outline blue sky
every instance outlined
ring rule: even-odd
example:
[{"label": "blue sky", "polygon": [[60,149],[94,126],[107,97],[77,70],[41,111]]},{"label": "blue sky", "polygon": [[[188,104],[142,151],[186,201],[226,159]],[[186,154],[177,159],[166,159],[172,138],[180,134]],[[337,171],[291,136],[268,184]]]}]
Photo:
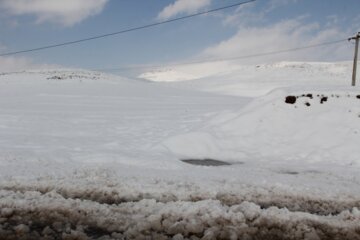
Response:
[{"label": "blue sky", "polygon": [[[2,69],[15,69],[41,66],[44,64],[93,69],[97,69],[149,64],[189,61],[195,59],[226,58],[279,50],[331,41],[346,38],[360,30],[360,0],[258,0],[257,1],[231,9],[178,22],[107,38],[70,46],[8,57],[0,58]],[[200,11],[232,4],[239,2],[235,0],[62,0],[0,0],[0,52],[7,52],[42,46],[107,33],[186,15]],[[266,57],[243,60],[243,63],[258,64],[268,61],[340,61],[353,59],[353,44],[345,42],[326,47]]]}]

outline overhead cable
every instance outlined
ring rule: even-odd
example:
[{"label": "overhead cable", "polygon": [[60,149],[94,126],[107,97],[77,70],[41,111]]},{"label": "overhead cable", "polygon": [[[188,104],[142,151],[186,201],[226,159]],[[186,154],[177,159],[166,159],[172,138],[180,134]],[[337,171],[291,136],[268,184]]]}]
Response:
[{"label": "overhead cable", "polygon": [[136,27],[131,28],[122,30],[115,32],[99,35],[94,36],[76,40],[48,45],[39,47],[16,51],[4,53],[0,54],[0,56],[6,56],[18,54],[22,53],[26,53],[44,50],[54,48],[70,45],[76,44],[80,43],[94,40],[113,36],[122,34],[135,31],[153,27],[161,25],[191,18],[198,16],[220,11],[231,8],[250,3],[257,0],[249,0],[247,1],[239,2],[234,4],[205,11],[193,14],[167,20],[153,23]]},{"label": "overhead cable", "polygon": [[94,69],[92,70],[99,71],[121,71],[135,69],[154,69],[163,67],[174,66],[178,66],[196,64],[225,61],[233,61],[243,59],[253,58],[266,56],[273,55],[290,52],[299,51],[301,50],[313,48],[337,44],[348,40],[347,39],[343,38],[345,39],[341,39],[333,41],[326,42],[298,47],[279,50],[267,52],[257,53],[252,54],[226,58],[218,58],[206,59],[190,61],[186,62],[172,63],[161,65],[153,65],[133,66],[114,68],[110,68]]}]

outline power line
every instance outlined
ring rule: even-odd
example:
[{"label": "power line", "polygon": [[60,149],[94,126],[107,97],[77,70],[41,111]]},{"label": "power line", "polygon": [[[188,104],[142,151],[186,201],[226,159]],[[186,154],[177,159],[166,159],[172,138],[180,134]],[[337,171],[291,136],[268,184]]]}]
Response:
[{"label": "power line", "polygon": [[60,43],[45,46],[29,49],[11,52],[5,53],[0,54],[0,58],[2,56],[6,56],[18,54],[23,53],[33,52],[47,49],[60,47],[62,46],[71,45],[84,42],[93,40],[122,34],[134,31],[140,30],[157,26],[177,21],[183,20],[194,17],[211,13],[235,7],[253,2],[257,1],[255,0],[247,0],[249,1],[235,3],[235,4],[225,6],[197,13],[181,17],[171,19],[141,26],[127,29],[111,33],[85,38],[77,40]]},{"label": "power line", "polygon": [[[313,48],[326,46],[340,43],[348,40],[347,38],[345,39],[341,39],[333,41],[320,43],[316,44],[303,46],[292,48],[274,51],[269,52],[257,53],[249,55],[246,55],[228,58],[221,58],[202,60],[198,60],[185,62],[156,65],[133,66],[126,67],[112,68],[91,69],[89,70],[98,71],[122,71],[136,69],[154,69],[163,67],[174,66],[178,66],[194,64],[208,63],[213,62],[228,61],[232,61],[242,59],[253,58],[271,55],[273,55],[290,52]],[[12,73],[16,73],[14,72],[7,72],[7,74]]]},{"label": "power line", "polygon": [[243,59],[253,58],[272,55],[303,50],[313,48],[331,45],[340,43],[348,40],[347,38],[345,39],[341,39],[333,41],[320,43],[316,44],[281,50],[266,52],[240,56],[228,58],[221,58],[202,60],[192,61],[177,63],[162,65],[156,65],[136,66],[122,67],[116,68],[112,68],[92,69],[95,71],[121,71],[135,69],[151,69],[160,68],[166,66],[178,66],[194,64],[195,64],[224,61],[231,61]]}]

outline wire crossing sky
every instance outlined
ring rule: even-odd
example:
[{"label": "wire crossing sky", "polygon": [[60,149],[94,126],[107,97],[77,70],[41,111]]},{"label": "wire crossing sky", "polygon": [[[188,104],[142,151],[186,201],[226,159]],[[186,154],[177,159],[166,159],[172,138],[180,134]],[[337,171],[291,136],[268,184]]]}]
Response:
[{"label": "wire crossing sky", "polygon": [[[163,66],[170,63],[185,63],[227,60],[236,61],[242,64],[257,64],[280,61],[352,61],[354,44],[343,41],[360,30],[360,1],[356,0],[339,1],[335,0],[324,1],[320,0],[260,0],[254,1],[224,0],[220,1],[214,0],[154,0],[150,1],[84,0],[63,0],[61,4],[47,0],[25,0],[9,1],[0,1],[0,70],[13,70],[48,67],[67,67],[91,69],[124,69],[130,66],[134,69],[139,69],[145,66]],[[101,37],[102,41],[92,41]],[[121,34],[121,38],[115,36]]]},{"label": "wire crossing sky", "polygon": [[157,22],[145,25],[114,32],[101,35],[98,35],[86,38],[71,41],[60,43],[53,44],[45,46],[29,49],[11,52],[0,54],[0,56],[7,56],[12,55],[37,51],[69,45],[90,41],[102,38],[109,37],[113,36],[127,33],[157,26],[164,24],[170,23],[195,17],[227,9],[236,7],[253,2],[257,1],[255,0],[248,0],[250,1],[240,2],[230,5],[209,10],[181,17],[175,18],[168,20]]},{"label": "wire crossing sky", "polygon": [[[303,46],[290,49],[285,49],[277,51],[269,52],[263,52],[255,53],[251,55],[240,56],[229,58],[207,59],[195,61],[182,62],[178,63],[166,63],[166,66],[178,66],[194,64],[205,63],[224,61],[232,61],[241,59],[256,58],[260,57],[285,53],[307,49],[312,48],[322,47],[335,44],[343,43],[349,39],[341,39],[336,41],[326,42],[322,43],[313,45]],[[97,69],[93,69],[93,70],[98,71],[122,71],[132,69],[154,69],[164,67],[164,65],[149,65],[145,66],[134,66],[126,67]]]}]

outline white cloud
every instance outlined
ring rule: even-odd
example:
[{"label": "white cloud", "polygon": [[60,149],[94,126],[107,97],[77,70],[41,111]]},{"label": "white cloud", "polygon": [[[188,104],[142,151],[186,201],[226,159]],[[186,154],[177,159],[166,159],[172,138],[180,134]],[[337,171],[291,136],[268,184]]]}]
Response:
[{"label": "white cloud", "polygon": [[[337,40],[349,34],[346,30],[340,29],[336,27],[323,27],[316,23],[305,23],[304,18],[300,18],[279,22],[269,26],[262,25],[261,27],[254,26],[250,27],[241,26],[236,34],[230,38],[206,49],[201,53],[202,57],[211,58],[227,58],[251,55],[259,53],[265,53],[311,45]],[[248,58],[241,61],[245,63],[262,63],[272,61],[281,61],[285,60],[302,61],[338,61],[351,59],[352,55],[352,47],[344,41],[343,43],[324,47],[313,48],[305,50],[291,52],[255,58]]]},{"label": "white cloud", "polygon": [[187,13],[189,14],[194,13],[200,9],[210,5],[211,1],[212,0],[176,0],[175,2],[165,7],[158,15],[158,19],[163,20],[170,19],[170,18],[182,13]]},{"label": "white cloud", "polygon": [[[346,37],[351,34],[350,27],[346,29],[339,27],[344,20],[340,19],[336,16],[329,16],[327,23],[321,25],[315,22],[310,22],[311,16],[307,15],[299,16],[293,19],[284,20],[277,22],[269,23],[270,15],[274,14],[274,10],[293,4],[297,4],[298,0],[270,0],[261,7],[255,3],[241,6],[233,13],[229,15],[223,15],[223,21],[225,25],[236,26],[238,29],[236,34],[229,38],[204,50],[198,57],[205,58],[231,58],[241,56],[255,55],[259,53],[265,53],[278,51],[338,40]],[[344,41],[343,43],[285,53],[244,59],[239,61],[243,63],[249,63],[254,64],[267,62],[292,60],[293,61],[333,61],[350,60],[352,57],[352,46]]]},{"label": "white cloud", "polygon": [[253,10],[254,6],[253,4],[244,4],[246,5],[242,5],[237,8],[234,14],[224,15],[223,18],[223,23],[226,25],[241,26],[239,25],[246,26],[251,25],[256,23],[260,23],[264,21],[265,15],[265,11],[255,11]]},{"label": "white cloud", "polygon": [[0,7],[6,14],[11,16],[30,15],[34,15],[36,18],[36,22],[39,23],[49,22],[63,25],[64,26],[71,26],[82,21],[87,18],[94,15],[100,13],[103,9],[108,0],[0,0]]},{"label": "white cloud", "polygon": [[296,4],[298,0],[269,0],[264,6],[261,10],[256,10],[256,2],[239,6],[233,14],[225,15],[223,21],[225,25],[236,25],[236,26],[240,25],[245,26],[262,23],[266,23],[266,16],[276,9],[283,7],[290,4]]}]

